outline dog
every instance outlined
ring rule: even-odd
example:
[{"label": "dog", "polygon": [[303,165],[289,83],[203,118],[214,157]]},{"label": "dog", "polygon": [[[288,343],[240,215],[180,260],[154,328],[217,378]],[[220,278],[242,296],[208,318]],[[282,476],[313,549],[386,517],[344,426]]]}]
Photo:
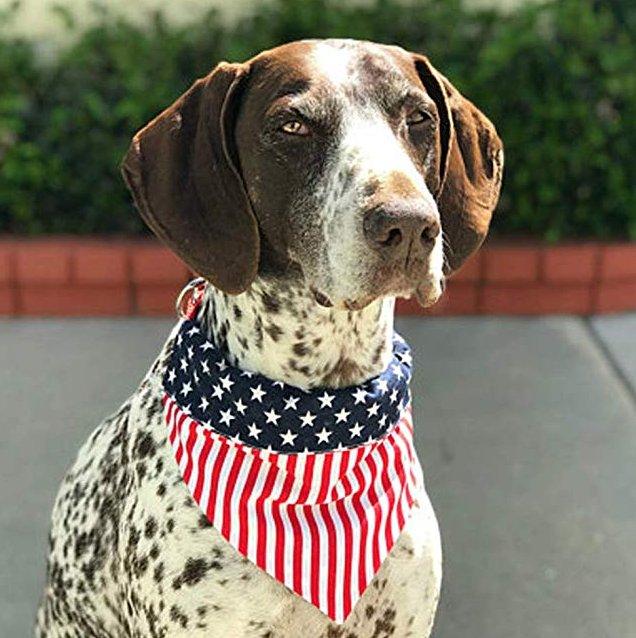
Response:
[{"label": "dog", "polygon": [[[233,367],[305,391],[348,388],[378,376],[391,361],[394,298],[414,296],[426,307],[439,300],[445,280],[481,245],[500,192],[504,149],[492,123],[422,56],[397,47],[352,40],[307,40],[279,46],[240,64],[221,63],[136,135],[121,169],[139,212],[155,234],[203,278],[198,315],[208,338]],[[430,636],[440,591],[441,547],[437,521],[422,487],[397,540],[344,622],[337,622],[240,554],[200,511],[183,481],[167,436],[162,384],[176,339],[175,329],[134,395],[92,433],[63,481],[52,515],[46,585],[37,616],[35,633],[39,638],[86,637],[334,637]]]}]

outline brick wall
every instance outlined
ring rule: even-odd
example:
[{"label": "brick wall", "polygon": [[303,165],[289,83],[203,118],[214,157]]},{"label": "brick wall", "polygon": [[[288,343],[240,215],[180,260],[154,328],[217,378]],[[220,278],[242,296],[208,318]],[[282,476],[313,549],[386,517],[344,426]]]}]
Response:
[{"label": "brick wall", "polygon": [[[49,239],[31,240],[0,239],[0,316],[59,316],[174,315],[174,303],[179,290],[192,275],[181,261],[153,240]],[[424,310],[413,300],[400,300],[397,310],[403,314],[452,315],[482,314],[525,315],[548,314],[576,314],[583,315],[636,310],[636,243],[589,243],[547,247],[529,244],[493,243],[486,246],[451,279],[443,299],[431,309]]]}]

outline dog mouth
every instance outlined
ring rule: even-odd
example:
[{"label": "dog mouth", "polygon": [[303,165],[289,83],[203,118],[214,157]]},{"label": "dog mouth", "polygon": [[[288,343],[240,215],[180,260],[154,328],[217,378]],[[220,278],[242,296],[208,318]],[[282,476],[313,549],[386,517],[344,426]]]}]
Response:
[{"label": "dog mouth", "polygon": [[443,276],[436,281],[428,282],[417,287],[414,292],[415,297],[423,308],[427,308],[435,304],[440,298],[444,292],[446,285],[446,281]]},{"label": "dog mouth", "polygon": [[422,307],[426,308],[435,304],[441,297],[445,289],[445,278],[429,276],[415,284],[402,279],[375,287],[374,293],[366,294],[353,298],[346,298],[334,301],[331,297],[315,287],[311,286],[311,292],[317,304],[325,308],[337,308],[350,311],[357,311],[362,310],[378,299],[390,297],[410,298],[414,296]]}]

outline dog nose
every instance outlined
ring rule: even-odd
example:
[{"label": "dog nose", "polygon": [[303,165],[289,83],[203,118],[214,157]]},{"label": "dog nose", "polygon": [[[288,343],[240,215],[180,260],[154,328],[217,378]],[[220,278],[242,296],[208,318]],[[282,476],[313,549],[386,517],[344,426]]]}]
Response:
[{"label": "dog nose", "polygon": [[431,249],[441,230],[440,222],[437,212],[432,210],[430,206],[419,204],[401,203],[376,206],[365,214],[363,222],[363,227],[365,238],[374,248],[388,251],[414,249]]}]

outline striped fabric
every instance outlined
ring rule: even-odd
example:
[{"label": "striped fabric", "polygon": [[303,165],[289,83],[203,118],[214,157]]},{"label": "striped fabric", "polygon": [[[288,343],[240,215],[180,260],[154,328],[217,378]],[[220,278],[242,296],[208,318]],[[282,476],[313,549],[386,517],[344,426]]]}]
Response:
[{"label": "striped fabric", "polygon": [[236,550],[291,590],[317,607],[335,622],[342,624],[373,578],[402,530],[422,481],[420,466],[413,447],[411,405],[406,406],[398,420],[382,438],[351,447],[325,452],[280,453],[244,444],[196,422],[167,391],[164,396],[164,411],[171,445],[183,479],[191,495],[212,524]]},{"label": "striped fabric", "polygon": [[343,623],[375,575],[406,523],[418,490],[423,488],[421,469],[413,445],[413,431],[409,389],[411,354],[407,344],[395,334],[392,359],[385,371],[357,387],[308,392],[231,366],[206,336],[197,319],[206,283],[196,279],[184,289],[176,305],[182,317],[164,379],[164,414],[175,459],[188,490],[209,521],[238,552],[338,623]]}]

